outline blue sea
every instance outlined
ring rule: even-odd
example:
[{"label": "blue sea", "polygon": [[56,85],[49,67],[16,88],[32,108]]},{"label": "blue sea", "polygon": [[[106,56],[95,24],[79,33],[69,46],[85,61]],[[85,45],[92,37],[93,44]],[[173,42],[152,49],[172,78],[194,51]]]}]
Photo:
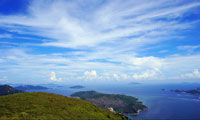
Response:
[{"label": "blue sea", "polygon": [[[73,85],[59,86],[49,86],[53,89],[41,90],[32,90],[27,92],[37,91],[41,91],[59,94],[66,96],[70,96],[72,93],[80,91],[91,90],[97,90],[95,91],[106,93],[123,94],[139,98],[139,101],[143,102],[148,108],[148,110],[146,111],[141,112],[139,115],[135,116],[127,116],[131,119],[135,120],[152,119],[152,120],[161,119],[163,120],[168,119],[172,120],[177,119],[189,119],[187,120],[195,119],[200,120],[200,96],[198,95],[193,95],[181,93],[178,93],[170,92],[170,90],[175,89],[179,89],[186,90],[195,89],[200,87],[200,84],[184,83],[180,83],[182,84],[122,84],[94,85],[83,85],[86,87],[81,89],[76,89],[68,88]],[[165,91],[161,90],[165,88]]]}]

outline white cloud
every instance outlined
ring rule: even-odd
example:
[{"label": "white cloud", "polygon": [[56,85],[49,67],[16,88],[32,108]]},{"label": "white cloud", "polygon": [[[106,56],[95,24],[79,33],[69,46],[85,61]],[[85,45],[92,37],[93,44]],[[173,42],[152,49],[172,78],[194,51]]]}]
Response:
[{"label": "white cloud", "polygon": [[114,79],[119,80],[119,78],[118,74],[113,74]]},{"label": "white cloud", "polygon": [[146,80],[152,79],[150,80],[154,79],[154,80],[158,78],[156,78],[158,74],[158,72],[153,70],[152,70],[150,71],[146,71],[139,74],[135,74],[134,73],[133,78],[138,80],[139,79],[148,79]]},{"label": "white cloud", "polygon": [[4,62],[4,60],[2,59],[0,59],[0,63]]},{"label": "white cloud", "polygon": [[[179,55],[175,56],[167,56],[163,58],[153,56],[139,57],[140,56],[144,56],[142,52],[149,45],[155,44],[167,40],[179,38],[177,31],[182,30],[180,31],[188,30],[200,21],[188,22],[179,21],[192,10],[200,6],[199,1],[188,2],[188,4],[182,4],[182,1],[166,0],[143,0],[139,1],[129,0],[105,1],[102,6],[99,0],[97,0],[91,3],[91,1],[78,1],[52,0],[50,2],[43,0],[36,0],[29,6],[28,15],[0,15],[0,27],[6,27],[12,34],[12,32],[21,34],[36,35],[48,38],[48,40],[42,40],[35,45],[40,47],[47,46],[54,46],[59,47],[74,48],[80,51],[70,51],[66,50],[66,53],[50,54],[30,54],[34,51],[19,48],[17,49],[0,50],[0,63],[2,59],[7,64],[1,64],[0,68],[11,74],[15,74],[16,72],[22,76],[28,71],[33,74],[43,75],[50,74],[43,71],[52,70],[50,80],[55,81],[60,81],[62,78],[56,78],[56,73],[59,74],[64,71],[66,76],[70,76],[73,79],[77,79],[82,76],[81,73],[85,73],[82,79],[95,80],[115,80],[117,79],[122,81],[134,78],[135,79],[150,79],[160,77],[162,72],[166,78],[169,76],[176,76],[196,68],[196,66],[200,66],[200,56],[199,54],[184,56]],[[200,46],[179,46],[178,49],[196,49]],[[13,36],[5,35],[0,35],[0,37],[11,37]],[[159,52],[164,54],[168,50],[164,50]],[[89,2],[88,6],[84,5]]]},{"label": "white cloud", "polygon": [[163,50],[159,51],[159,53],[167,53],[169,51],[167,50]]},{"label": "white cloud", "polygon": [[4,77],[0,78],[0,81],[7,81],[8,80],[7,76],[2,76]]},{"label": "white cloud", "polygon": [[56,80],[56,76],[55,72],[51,72],[51,75],[50,80],[56,81],[57,79]]},{"label": "white cloud", "polygon": [[122,73],[124,74],[121,74],[121,79],[125,80],[130,79],[130,76],[126,74]]},{"label": "white cloud", "polygon": [[165,61],[163,59],[156,57],[151,56],[149,57],[139,57],[131,58],[130,57],[129,62],[137,68],[140,69],[153,69],[157,71],[158,71],[165,65]]},{"label": "white cloud", "polygon": [[58,78],[57,80],[56,75],[56,73],[55,72],[51,72],[50,80],[53,81],[59,82],[62,81],[62,78]]},{"label": "white cloud", "polygon": [[[8,73],[12,76],[15,76],[15,73],[17,73],[21,76],[26,76],[25,72],[29,71],[29,73],[33,75],[38,74],[37,78],[38,77],[47,75],[46,71],[52,70],[53,72],[51,76],[52,81],[57,81],[61,80],[55,77],[57,72],[60,76],[63,71],[66,73],[61,77],[63,78],[62,81],[70,77],[71,79],[78,80],[91,80],[104,81],[102,80],[115,81],[117,77],[119,81],[128,81],[134,79],[140,79],[147,80],[155,78],[155,79],[166,78],[166,80],[171,77],[176,77],[187,72],[196,68],[196,66],[200,66],[199,58],[200,60],[200,55],[193,55],[183,56],[179,55],[173,56],[169,56],[165,58],[153,57],[154,56],[146,57],[138,57],[126,54],[122,55],[102,54],[92,55],[95,53],[88,53],[85,57],[85,53],[79,53],[76,57],[76,55],[72,58],[62,56],[74,54],[72,53],[69,54],[65,53],[61,54],[35,55],[29,54],[22,50],[14,50],[8,50],[0,51],[1,54],[0,59],[5,59],[5,64],[1,64],[0,68],[4,68],[4,73]],[[114,61],[113,63],[111,62],[105,63],[107,62],[89,61],[94,59],[95,57],[100,58],[106,58],[107,60]],[[88,71],[88,69],[93,69],[92,71]],[[81,73],[85,73],[82,77]],[[27,75],[27,79],[29,79]]]},{"label": "white cloud", "polygon": [[186,78],[193,79],[200,79],[200,73],[198,69],[193,69],[195,70],[191,73],[188,73],[181,75],[181,78],[185,78],[188,79]]},{"label": "white cloud", "polygon": [[89,80],[93,80],[97,79],[98,76],[96,71],[94,70],[90,71],[85,71],[84,74],[84,79]]},{"label": "white cloud", "polygon": [[[189,28],[191,25],[191,23],[181,23],[172,19],[173,18],[182,17],[189,10],[200,6],[200,2],[193,2],[184,5],[180,5],[182,2],[177,1],[177,2],[165,0],[151,1],[151,2],[144,0],[140,2],[132,1],[127,1],[119,0],[114,2],[110,1],[104,2],[102,6],[97,2],[99,1],[89,2],[87,9],[83,9],[82,5],[84,6],[87,1],[74,1],[54,0],[49,2],[42,0],[37,1],[33,1],[28,10],[29,15],[25,16],[16,15],[14,16],[0,16],[0,22],[2,26],[9,26],[12,31],[12,29],[20,31],[24,33],[34,34],[50,38],[55,40],[47,42],[42,43],[43,46],[50,46],[78,48],[83,47],[93,47],[99,45],[103,43],[115,43],[116,47],[131,48],[139,46],[149,44],[156,43],[160,41],[163,41],[165,37],[163,35],[172,35],[175,30]],[[169,20],[166,21],[154,21],[158,18],[165,18]],[[16,26],[16,24],[26,26],[22,29]],[[135,38],[125,38],[131,36],[138,36]],[[118,40],[124,38],[124,40],[120,41]],[[146,2],[150,3],[147,6]],[[162,39],[158,38],[162,36]]]},{"label": "white cloud", "polygon": [[196,49],[200,47],[200,45],[190,46],[192,45],[186,45],[184,46],[180,46],[176,47],[180,50],[195,49]]},{"label": "white cloud", "polygon": [[43,62],[50,63],[64,63],[62,64],[67,63],[70,61],[68,59],[64,58],[60,58],[56,57],[58,58],[46,58],[42,59]]},{"label": "white cloud", "polygon": [[0,34],[0,39],[3,38],[12,38],[12,35],[10,34]]},{"label": "white cloud", "polygon": [[190,53],[191,53],[196,49],[200,48],[200,45],[193,45],[195,46],[189,45],[185,45],[183,46],[178,46],[177,49],[180,50],[185,50]]}]

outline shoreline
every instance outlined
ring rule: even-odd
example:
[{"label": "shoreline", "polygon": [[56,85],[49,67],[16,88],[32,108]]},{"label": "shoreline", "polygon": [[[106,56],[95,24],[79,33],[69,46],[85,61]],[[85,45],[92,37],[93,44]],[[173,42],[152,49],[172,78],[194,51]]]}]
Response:
[{"label": "shoreline", "polygon": [[122,113],[123,115],[127,115],[136,116],[142,112],[148,110],[148,108],[144,108],[143,110],[139,109],[136,113]]}]

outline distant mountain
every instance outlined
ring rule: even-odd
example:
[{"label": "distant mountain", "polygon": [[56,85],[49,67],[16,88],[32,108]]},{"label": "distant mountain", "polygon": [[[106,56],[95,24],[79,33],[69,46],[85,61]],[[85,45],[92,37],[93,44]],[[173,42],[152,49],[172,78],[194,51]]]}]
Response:
[{"label": "distant mountain", "polygon": [[56,87],[61,86],[61,85],[53,83],[49,83],[45,84],[39,84],[39,86],[46,86],[51,88],[52,87]]},{"label": "distant mountain", "polygon": [[161,89],[162,91],[166,91],[166,89]]},{"label": "distant mountain", "polygon": [[41,86],[25,85],[23,85],[21,86],[15,87],[15,89],[20,90],[26,91],[27,90],[38,90],[49,89],[49,88]]},{"label": "distant mountain", "polygon": [[102,108],[111,108],[115,111],[124,114],[135,115],[139,113],[139,112],[147,109],[147,107],[141,102],[139,102],[137,98],[130,96],[123,95],[117,94],[105,94],[94,91],[80,91],[82,92],[77,92],[72,94],[71,96],[74,97],[79,97],[79,98],[90,102]]},{"label": "distant mountain", "polygon": [[58,88],[65,87],[65,85],[61,84],[48,83],[46,84],[38,84],[38,86],[45,86],[49,88]]},{"label": "distant mountain", "polygon": [[85,87],[83,86],[78,85],[76,86],[71,86],[70,88],[76,89],[80,89]]},{"label": "distant mountain", "polygon": [[6,96],[1,96],[0,99],[0,120],[128,120],[128,118],[120,114],[114,113],[108,110],[100,108],[86,101],[79,99],[66,97],[64,96],[51,93],[37,92],[34,92],[30,93],[23,93]]},{"label": "distant mountain", "polygon": [[8,85],[1,85],[0,88],[0,96],[8,95],[16,93],[21,93],[25,91],[19,90],[17,90],[12,87]]}]

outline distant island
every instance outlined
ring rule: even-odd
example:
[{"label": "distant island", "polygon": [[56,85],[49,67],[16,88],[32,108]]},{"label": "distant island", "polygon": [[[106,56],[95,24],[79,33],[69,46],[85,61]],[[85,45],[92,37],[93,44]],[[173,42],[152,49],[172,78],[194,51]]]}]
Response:
[{"label": "distant island", "polygon": [[26,91],[27,90],[40,90],[49,89],[49,88],[41,86],[25,85],[20,85],[22,86],[15,87],[15,89],[20,90]]},{"label": "distant island", "polygon": [[1,85],[0,88],[0,96],[8,95],[18,93],[22,93],[25,92],[21,90],[17,90],[12,87],[8,85]]},{"label": "distant island", "polygon": [[130,84],[135,85],[139,85],[143,83],[135,82],[131,82]]},{"label": "distant island", "polygon": [[78,85],[76,86],[72,86],[69,88],[75,89],[79,89],[84,88],[84,86]]},{"label": "distant island", "polygon": [[77,92],[72,94],[71,96],[74,97],[79,97],[79,98],[90,102],[102,108],[106,108],[122,114],[127,115],[136,115],[140,113],[142,111],[147,109],[147,107],[141,102],[139,102],[137,98],[130,96],[123,95],[117,94],[105,94],[94,91],[80,91],[82,92]]},{"label": "distant island", "polygon": [[166,91],[166,89],[161,89],[162,91]]},{"label": "distant island", "polygon": [[74,98],[71,98],[51,93],[39,92],[33,92],[29,93],[22,93],[10,95],[2,96],[0,98],[0,120],[81,120],[100,120],[98,119],[105,120],[128,120],[128,118],[120,114],[111,112],[111,111],[104,109],[98,107],[86,101]]},{"label": "distant island", "polygon": [[198,87],[197,89],[189,90],[177,90],[179,89],[173,90],[169,90],[172,92],[181,93],[185,93],[195,95],[200,95],[200,89]]}]

